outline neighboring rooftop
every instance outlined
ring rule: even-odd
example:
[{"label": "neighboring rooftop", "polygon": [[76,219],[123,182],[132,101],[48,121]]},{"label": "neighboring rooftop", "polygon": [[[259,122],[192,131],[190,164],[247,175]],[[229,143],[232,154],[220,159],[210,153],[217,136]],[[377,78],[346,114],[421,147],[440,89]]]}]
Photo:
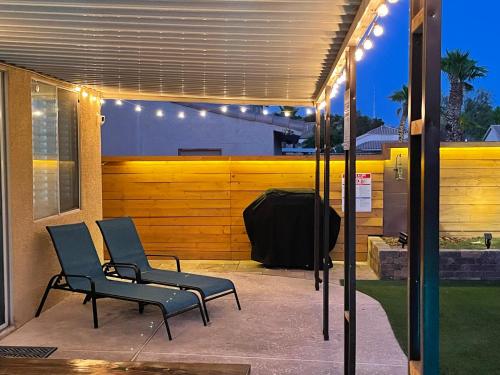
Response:
[{"label": "neighboring rooftop", "polygon": [[491,125],[487,131],[483,139],[485,141],[491,142],[496,141],[496,142],[500,141],[500,125]]},{"label": "neighboring rooftop", "polygon": [[[367,152],[365,153],[381,152],[383,144],[387,143],[399,141],[398,128],[383,125],[373,129],[360,136],[358,136],[356,140],[356,144],[358,152]],[[406,133],[405,138],[406,140]]]}]

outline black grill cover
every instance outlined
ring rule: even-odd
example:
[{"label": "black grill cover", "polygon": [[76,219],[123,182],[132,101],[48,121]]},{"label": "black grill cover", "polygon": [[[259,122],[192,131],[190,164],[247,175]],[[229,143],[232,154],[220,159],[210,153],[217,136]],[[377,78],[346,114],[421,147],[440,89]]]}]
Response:
[{"label": "black grill cover", "polygon": [[[270,189],[260,196],[244,210],[243,215],[247,233],[252,246],[251,259],[259,262],[268,267],[278,267],[314,269],[314,190],[308,189],[294,189],[286,190]],[[330,207],[330,251],[334,247],[339,234],[341,219],[334,209]],[[321,205],[323,211],[323,201]]]}]

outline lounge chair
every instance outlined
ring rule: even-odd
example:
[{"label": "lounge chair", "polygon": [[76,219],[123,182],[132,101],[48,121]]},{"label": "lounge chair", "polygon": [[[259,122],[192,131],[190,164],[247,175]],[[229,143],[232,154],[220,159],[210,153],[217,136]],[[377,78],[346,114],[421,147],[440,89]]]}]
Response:
[{"label": "lounge chair", "polygon": [[[162,254],[156,256],[174,258],[176,262],[177,271],[154,269],[151,266],[147,258],[155,255],[146,255],[132,219],[128,217],[118,218],[96,221],[103,235],[105,243],[107,247],[113,262],[122,262],[136,265],[139,269],[142,282],[146,283],[159,284],[198,292],[208,321],[210,320],[205,302],[230,294],[234,294],[239,311],[241,308],[235,286],[231,280],[222,278],[187,273],[181,272],[180,260],[176,256]],[[129,269],[117,267],[116,272],[115,276],[131,280],[134,276],[133,272]]]},{"label": "lounge chair", "polygon": [[36,318],[40,315],[48,294],[51,289],[63,290],[85,294],[92,301],[94,328],[98,328],[97,308],[96,299],[101,298],[111,298],[139,303],[139,311],[142,312],[144,305],[151,304],[159,307],[162,312],[169,340],[172,338],[167,318],[198,308],[201,314],[203,322],[206,326],[206,321],[202,307],[195,293],[140,284],[140,273],[136,265],[126,264],[117,264],[109,263],[104,266],[108,268],[117,267],[131,271],[130,275],[137,283],[109,280],[106,276],[101,265],[92,239],[85,223],[73,224],[47,227],[56,251],[62,270],[59,274],[55,275],[50,279],[36,314]]}]

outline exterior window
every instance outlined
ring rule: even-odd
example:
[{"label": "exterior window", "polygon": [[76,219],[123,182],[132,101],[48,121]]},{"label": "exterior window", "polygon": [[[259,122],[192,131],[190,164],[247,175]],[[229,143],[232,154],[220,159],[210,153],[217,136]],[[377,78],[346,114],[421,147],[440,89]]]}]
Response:
[{"label": "exterior window", "polygon": [[32,88],[32,139],[33,161],[33,194],[34,218],[38,219],[47,217],[79,208],[80,204],[79,190],[78,133],[78,97],[76,93],[41,82],[33,81]]}]

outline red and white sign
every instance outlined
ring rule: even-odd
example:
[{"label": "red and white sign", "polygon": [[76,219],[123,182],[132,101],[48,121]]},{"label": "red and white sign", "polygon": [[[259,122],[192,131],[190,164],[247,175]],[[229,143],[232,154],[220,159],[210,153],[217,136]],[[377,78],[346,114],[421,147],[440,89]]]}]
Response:
[{"label": "red and white sign", "polygon": [[[371,173],[356,173],[356,212],[372,212],[372,178]],[[345,179],[343,174],[342,179],[342,211],[344,211],[345,183]]]}]

